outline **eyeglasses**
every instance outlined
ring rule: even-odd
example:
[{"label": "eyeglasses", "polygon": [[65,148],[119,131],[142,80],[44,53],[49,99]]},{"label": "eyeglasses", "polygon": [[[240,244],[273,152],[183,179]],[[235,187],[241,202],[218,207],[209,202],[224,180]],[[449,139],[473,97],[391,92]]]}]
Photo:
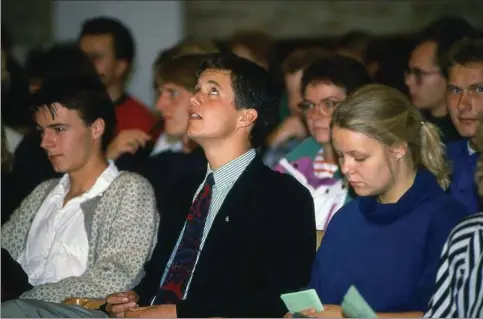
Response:
[{"label": "eyeglasses", "polygon": [[305,114],[312,110],[317,110],[322,114],[327,115],[331,115],[334,110],[342,101],[337,100],[330,98],[328,98],[323,100],[318,103],[314,103],[314,102],[308,100],[304,100],[298,104],[298,108]]},{"label": "eyeglasses", "polygon": [[425,71],[419,68],[407,68],[405,71],[405,76],[413,75],[415,78],[417,84],[420,85],[422,84],[423,77],[429,76],[437,74],[440,74],[440,71]]}]

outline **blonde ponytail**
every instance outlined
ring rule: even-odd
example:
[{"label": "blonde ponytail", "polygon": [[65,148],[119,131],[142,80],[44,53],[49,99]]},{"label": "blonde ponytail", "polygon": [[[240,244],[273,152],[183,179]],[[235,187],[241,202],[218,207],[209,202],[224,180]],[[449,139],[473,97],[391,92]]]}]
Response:
[{"label": "blonde ponytail", "polygon": [[450,169],[445,157],[445,148],[441,141],[439,129],[434,125],[425,121],[421,113],[401,91],[378,83],[364,86],[353,93],[334,111],[332,120],[331,127],[337,126],[359,132],[375,139],[388,146],[397,145],[403,142],[407,143],[412,163],[415,169],[423,167],[433,174],[442,188],[447,189],[450,183],[449,179]]},{"label": "blonde ponytail", "polygon": [[420,146],[421,165],[431,172],[436,177],[438,182],[443,189],[448,189],[450,182],[449,176],[451,172],[450,166],[446,159],[445,145],[441,142],[441,133],[438,127],[431,123],[423,121],[421,125],[420,133],[421,137],[421,148]]}]

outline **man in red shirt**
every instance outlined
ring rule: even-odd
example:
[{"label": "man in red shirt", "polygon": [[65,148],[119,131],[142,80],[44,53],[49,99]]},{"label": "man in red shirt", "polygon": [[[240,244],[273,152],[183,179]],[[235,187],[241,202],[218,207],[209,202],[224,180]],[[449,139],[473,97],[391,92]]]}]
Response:
[{"label": "man in red shirt", "polygon": [[124,153],[134,153],[141,147],[145,147],[147,140],[156,140],[161,130],[156,128],[159,119],[144,105],[139,101],[127,94],[126,89],[126,80],[130,72],[135,53],[134,41],[130,32],[121,22],[115,19],[106,17],[97,17],[84,22],[79,38],[80,47],[88,55],[107,89],[108,93],[116,106],[116,117],[117,121],[116,138],[109,146],[108,157],[114,160]]}]

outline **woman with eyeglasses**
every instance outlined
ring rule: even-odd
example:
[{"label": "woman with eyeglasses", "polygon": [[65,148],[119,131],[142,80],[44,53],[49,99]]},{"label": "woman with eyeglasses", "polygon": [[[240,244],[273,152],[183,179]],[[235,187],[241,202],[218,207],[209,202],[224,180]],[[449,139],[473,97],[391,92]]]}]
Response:
[{"label": "woman with eyeglasses", "polygon": [[365,66],[353,58],[337,55],[336,56],[321,58],[309,66],[303,73],[301,88],[303,99],[299,106],[304,113],[311,136],[302,143],[278,163],[275,169],[293,176],[301,183],[309,189],[313,197],[316,215],[316,228],[318,232],[318,245],[329,221],[339,208],[352,198],[347,184],[341,173],[337,162],[337,158],[331,144],[330,124],[333,111],[350,94],[359,87],[372,82],[371,78]]}]

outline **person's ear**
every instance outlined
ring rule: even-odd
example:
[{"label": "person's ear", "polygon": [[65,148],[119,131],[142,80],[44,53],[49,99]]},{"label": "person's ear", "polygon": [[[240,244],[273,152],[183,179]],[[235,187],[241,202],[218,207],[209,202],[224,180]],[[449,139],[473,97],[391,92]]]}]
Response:
[{"label": "person's ear", "polygon": [[408,146],[407,142],[403,142],[405,143],[400,143],[391,147],[391,152],[395,158],[399,161],[400,160],[406,156],[408,152]]},{"label": "person's ear", "polygon": [[91,130],[92,138],[95,139],[101,139],[103,134],[104,134],[105,128],[105,122],[103,119],[99,118],[98,117],[91,125]]},{"label": "person's ear", "polygon": [[115,71],[117,78],[121,78],[125,76],[126,76],[127,73],[129,68],[129,64],[127,60],[123,59],[118,59],[120,60],[117,60]]},{"label": "person's ear", "polygon": [[246,127],[252,125],[256,120],[258,116],[258,112],[254,109],[244,109],[243,111],[242,109],[242,114],[239,123],[240,123],[240,127]]}]

